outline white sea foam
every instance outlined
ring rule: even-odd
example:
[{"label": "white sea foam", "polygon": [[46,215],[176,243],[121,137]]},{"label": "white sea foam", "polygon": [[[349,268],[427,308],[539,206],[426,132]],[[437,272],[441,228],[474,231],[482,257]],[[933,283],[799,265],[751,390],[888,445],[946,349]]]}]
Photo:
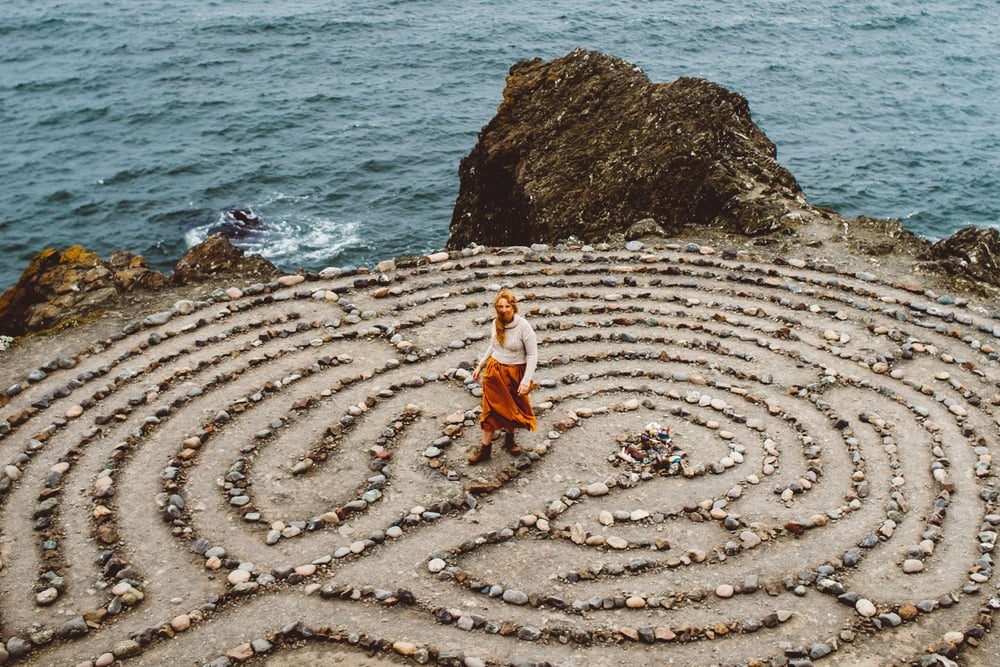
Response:
[{"label": "white sea foam", "polygon": [[283,220],[266,222],[266,227],[260,234],[239,241],[238,245],[249,252],[258,253],[281,267],[296,268],[300,266],[313,266],[325,263],[336,263],[338,257],[344,250],[361,242],[361,222],[356,220],[343,221],[326,218],[308,218],[299,220]]},{"label": "white sea foam", "polygon": [[299,268],[338,264],[338,259],[345,250],[362,244],[363,223],[359,220],[338,220],[331,218],[312,216],[298,216],[276,219],[268,217],[265,206],[288,197],[275,196],[263,205],[252,209],[262,218],[258,226],[237,229],[238,234],[234,234],[231,216],[226,212],[221,212],[214,223],[200,225],[190,229],[184,235],[186,247],[190,248],[202,242],[213,232],[228,229],[227,236],[233,244],[249,254],[260,254],[281,268],[288,270]]}]

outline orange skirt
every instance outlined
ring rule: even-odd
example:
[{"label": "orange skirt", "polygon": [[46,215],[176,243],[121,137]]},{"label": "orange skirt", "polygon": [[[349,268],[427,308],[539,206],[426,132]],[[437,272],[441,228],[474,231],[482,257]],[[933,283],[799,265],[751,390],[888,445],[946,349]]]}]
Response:
[{"label": "orange skirt", "polygon": [[512,431],[517,428],[536,430],[537,426],[536,419],[531,406],[529,395],[519,396],[517,390],[525,373],[525,365],[505,365],[490,357],[486,362],[481,376],[482,394],[482,411],[480,423],[484,430],[492,431],[501,430]]}]

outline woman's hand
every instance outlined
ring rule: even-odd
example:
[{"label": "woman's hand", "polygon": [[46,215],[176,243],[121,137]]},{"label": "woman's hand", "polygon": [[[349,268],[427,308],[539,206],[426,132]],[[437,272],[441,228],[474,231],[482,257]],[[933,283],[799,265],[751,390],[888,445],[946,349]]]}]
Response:
[{"label": "woman's hand", "polygon": [[520,397],[526,395],[530,392],[531,386],[530,388],[530,383],[526,384],[522,383],[518,386],[517,393]]},{"label": "woman's hand", "polygon": [[472,378],[474,382],[478,382],[481,372],[481,370],[478,366],[472,373]]}]

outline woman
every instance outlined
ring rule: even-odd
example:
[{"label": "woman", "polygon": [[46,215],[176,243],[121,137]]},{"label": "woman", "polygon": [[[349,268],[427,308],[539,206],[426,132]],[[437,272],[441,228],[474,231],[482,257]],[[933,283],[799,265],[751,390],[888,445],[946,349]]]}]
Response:
[{"label": "woman", "polygon": [[497,430],[505,430],[504,448],[514,455],[522,453],[514,438],[514,429],[521,428],[535,430],[537,425],[529,397],[537,361],[537,343],[535,333],[529,323],[518,314],[517,299],[510,290],[504,289],[499,292],[494,302],[496,316],[489,346],[472,375],[473,380],[482,383],[481,445],[467,460],[473,465],[490,458],[492,437]]}]

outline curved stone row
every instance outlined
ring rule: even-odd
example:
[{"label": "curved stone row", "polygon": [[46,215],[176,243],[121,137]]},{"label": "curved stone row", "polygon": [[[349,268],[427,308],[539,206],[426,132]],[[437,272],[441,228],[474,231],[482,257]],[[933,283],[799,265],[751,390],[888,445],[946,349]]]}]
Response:
[{"label": "curved stone row", "polygon": [[[997,318],[989,307],[910,283],[892,283],[856,266],[789,257],[767,262],[742,251],[717,251],[700,245],[631,246],[627,249],[536,246],[490,253],[481,248],[382,263],[374,272],[333,270],[243,287],[220,287],[202,301],[180,301],[76,352],[21,366],[3,359],[13,381],[0,400],[0,500],[4,541],[0,543],[0,663],[104,665],[145,654],[164,656],[207,621],[233,638],[227,649],[203,655],[205,663],[232,664],[309,641],[445,664],[560,663],[569,645],[596,651],[611,664],[697,662],[697,645],[710,640],[719,664],[808,664],[814,661],[856,661],[875,647],[892,660],[928,664],[986,643],[1000,599],[991,570],[1000,515],[993,457],[998,438]],[[523,454],[469,467],[465,455],[478,442],[479,390],[470,373],[485,345],[496,289],[515,289],[539,339],[538,432],[521,435]],[[634,465],[617,455],[621,443],[651,422],[670,424],[681,455],[674,475]],[[384,636],[301,621],[300,596],[374,608],[394,629]],[[244,636],[238,609],[261,601],[273,616],[255,636]]]}]

